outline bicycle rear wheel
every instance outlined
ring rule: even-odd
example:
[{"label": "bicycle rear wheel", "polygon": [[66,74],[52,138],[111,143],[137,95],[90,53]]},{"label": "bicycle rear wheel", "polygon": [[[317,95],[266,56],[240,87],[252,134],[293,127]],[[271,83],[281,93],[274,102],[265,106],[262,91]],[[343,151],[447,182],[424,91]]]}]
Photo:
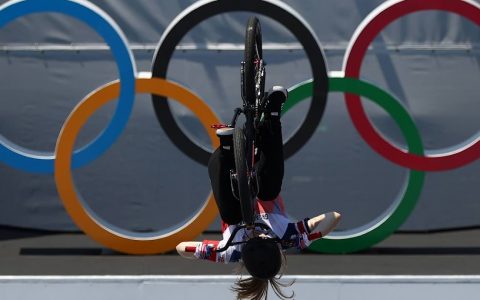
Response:
[{"label": "bicycle rear wheel", "polygon": [[261,99],[263,96],[265,85],[265,75],[263,71],[263,59],[262,38],[261,27],[258,18],[253,16],[248,19],[246,30],[244,56],[243,90],[244,88],[243,94],[248,104],[255,105],[256,103],[256,99]]},{"label": "bicycle rear wheel", "polygon": [[236,170],[236,176],[238,187],[238,193],[241,209],[242,219],[247,224],[254,224],[254,206],[253,204],[254,200],[252,196],[249,183],[251,174],[252,174],[248,157],[245,153],[250,150],[247,146],[244,132],[242,128],[236,127],[234,131],[233,140],[235,166]]}]

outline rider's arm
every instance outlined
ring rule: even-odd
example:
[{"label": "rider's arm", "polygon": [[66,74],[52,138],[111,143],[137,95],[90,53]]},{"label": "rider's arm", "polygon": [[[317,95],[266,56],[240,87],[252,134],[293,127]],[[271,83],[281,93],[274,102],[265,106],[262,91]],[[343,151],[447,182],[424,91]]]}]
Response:
[{"label": "rider's arm", "polygon": [[221,248],[220,241],[205,240],[202,242],[183,242],[177,245],[176,249],[179,254],[183,257],[191,259],[203,259],[208,260],[214,262],[220,262],[224,263],[237,262],[241,256],[240,251],[235,247],[229,247],[226,251],[222,252],[216,252],[217,248]]},{"label": "rider's arm", "polygon": [[212,261],[217,261],[217,253],[214,251],[218,248],[219,241],[204,240],[203,242],[192,241],[188,242],[183,242],[177,245],[176,249],[179,254],[183,257],[191,259],[204,259]]},{"label": "rider's arm", "polygon": [[318,239],[323,237],[329,233],[335,228],[339,221],[341,217],[339,213],[335,212],[331,212],[323,214],[310,219],[308,218],[302,220],[295,223],[289,223],[286,231],[282,239],[287,240],[294,243],[286,247],[292,247],[294,246],[300,249],[304,249],[308,247],[312,242]]},{"label": "rider's arm", "polygon": [[341,218],[340,214],[336,212],[330,212],[328,213],[322,214],[308,220],[307,223],[308,228],[310,233],[319,232],[323,238],[325,236],[329,233],[336,227]]}]

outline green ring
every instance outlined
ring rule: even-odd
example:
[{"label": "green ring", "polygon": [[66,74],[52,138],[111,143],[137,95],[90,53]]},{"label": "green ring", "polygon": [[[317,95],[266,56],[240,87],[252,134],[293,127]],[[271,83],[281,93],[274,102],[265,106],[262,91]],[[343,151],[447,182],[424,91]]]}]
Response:
[{"label": "green ring", "polygon": [[[410,170],[409,175],[402,193],[397,198],[395,202],[381,215],[374,220],[365,225],[345,231],[334,232],[310,245],[309,250],[326,253],[347,253],[359,251],[370,247],[385,239],[401,226],[414,209],[422,189],[425,173],[421,171]],[[383,108],[397,123],[406,139],[409,153],[424,155],[424,150],[418,130],[408,112],[395,98],[379,88],[369,83],[353,78],[331,78],[329,80],[329,92],[336,92],[353,93],[367,98]],[[295,105],[312,95],[312,80],[308,80],[289,88],[289,96],[283,110],[284,114]]]}]

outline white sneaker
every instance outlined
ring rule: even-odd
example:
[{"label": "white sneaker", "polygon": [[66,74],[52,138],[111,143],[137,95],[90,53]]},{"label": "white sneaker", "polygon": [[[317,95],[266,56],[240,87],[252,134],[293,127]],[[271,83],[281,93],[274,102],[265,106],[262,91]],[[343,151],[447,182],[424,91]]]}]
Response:
[{"label": "white sneaker", "polygon": [[221,128],[216,130],[216,134],[219,138],[221,147],[226,150],[230,150],[232,148],[233,144],[233,136],[234,128],[226,127],[225,128]]},{"label": "white sneaker", "polygon": [[266,107],[268,111],[271,116],[276,116],[280,117],[283,106],[283,105],[288,97],[288,93],[287,89],[282,86],[274,86],[268,90],[267,102]]}]

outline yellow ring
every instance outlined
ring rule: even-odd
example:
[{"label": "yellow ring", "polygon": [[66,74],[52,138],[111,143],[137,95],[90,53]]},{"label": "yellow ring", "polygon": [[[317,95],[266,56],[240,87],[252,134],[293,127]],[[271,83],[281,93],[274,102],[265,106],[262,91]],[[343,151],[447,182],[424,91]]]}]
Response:
[{"label": "yellow ring", "polygon": [[[67,211],[77,226],[93,239],[105,246],[118,251],[131,254],[151,254],[167,252],[173,249],[179,242],[193,239],[204,231],[213,221],[218,213],[212,192],[198,213],[179,228],[162,235],[145,238],[129,236],[119,232],[100,223],[88,211],[84,206],[76,190],[71,170],[72,153],[77,135],[93,113],[107,103],[119,97],[120,85],[118,80],[101,87],[85,97],[72,111],[64,124],[56,143],[55,156],[55,182],[61,199]],[[202,124],[207,130],[212,144],[215,149],[220,144],[213,131],[208,129],[210,125],[220,123],[219,119],[201,99],[185,88],[175,83],[159,78],[152,78],[144,79],[136,78],[136,92],[153,94],[170,98],[179,102],[196,114]]]}]

